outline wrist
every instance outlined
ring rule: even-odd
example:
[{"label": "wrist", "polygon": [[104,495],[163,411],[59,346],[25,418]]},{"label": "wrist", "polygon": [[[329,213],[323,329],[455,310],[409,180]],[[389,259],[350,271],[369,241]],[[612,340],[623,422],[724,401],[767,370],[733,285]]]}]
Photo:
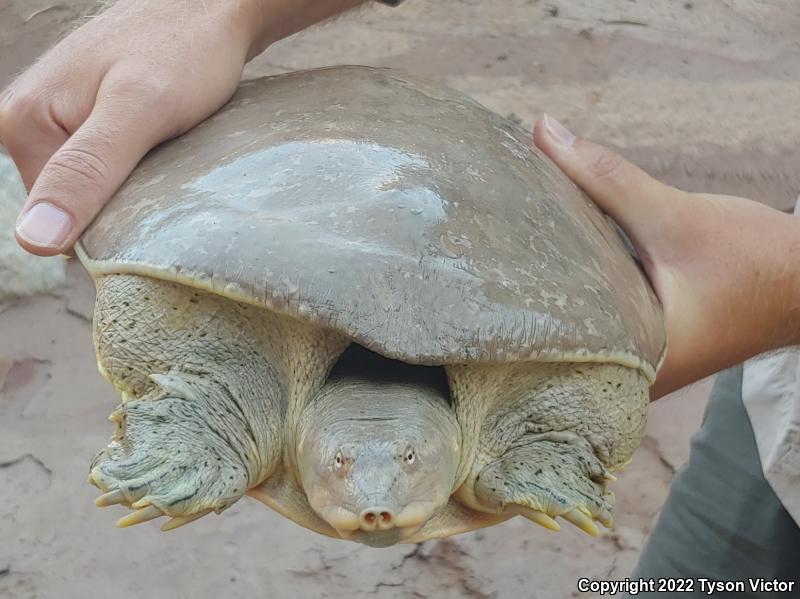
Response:
[{"label": "wrist", "polygon": [[[730,324],[740,328],[747,338],[740,339],[740,344],[748,350],[743,358],[800,343],[800,219],[779,212],[750,202],[746,213],[743,209],[743,224],[751,230],[743,235],[744,239],[734,240],[739,243],[739,261],[749,266],[741,275],[740,289],[749,288],[737,310],[730,313],[738,316],[738,321]],[[749,320],[750,326],[741,326]],[[732,293],[736,293],[736,288],[732,288]]]},{"label": "wrist", "polygon": [[364,3],[368,0],[247,0],[241,3],[247,5],[244,11],[250,44],[247,56],[248,62],[272,44],[317,23],[335,16]]},{"label": "wrist", "polygon": [[731,240],[739,245],[736,250],[737,261],[747,267],[738,273],[739,286],[731,286],[730,292],[735,298],[738,292],[741,296],[741,301],[732,300],[730,313],[730,328],[740,331],[731,347],[741,350],[736,363],[762,353],[800,343],[800,219],[779,212],[748,201],[749,206],[742,210],[741,238]]}]

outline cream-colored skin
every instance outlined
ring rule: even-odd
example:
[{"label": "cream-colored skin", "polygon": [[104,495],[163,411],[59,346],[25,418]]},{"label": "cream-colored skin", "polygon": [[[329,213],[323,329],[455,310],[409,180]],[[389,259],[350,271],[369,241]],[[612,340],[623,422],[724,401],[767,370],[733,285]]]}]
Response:
[{"label": "cream-colored skin", "polygon": [[296,439],[298,477],[310,505],[341,537],[374,546],[387,546],[410,538],[446,505],[453,489],[460,457],[461,432],[450,404],[447,385],[441,369],[416,367],[385,359],[353,345],[339,362],[323,388],[302,412]]},{"label": "cream-colored skin", "polygon": [[119,425],[110,445],[92,463],[90,481],[107,493],[98,499],[98,505],[121,503],[142,509],[119,522],[123,527],[164,514],[179,518],[166,526],[171,527],[213,511],[222,511],[281,467],[284,437],[288,435],[301,403],[321,387],[331,366],[347,343],[341,337],[320,328],[185,287],[137,276],[113,276],[98,278],[94,330],[99,369],[121,394],[124,402],[110,417]]},{"label": "cream-colored skin", "polygon": [[627,463],[642,436],[647,402],[647,380],[635,370],[610,364],[532,363],[446,366],[448,385],[428,375],[436,369],[403,365],[381,358],[347,363],[348,352],[328,376],[350,341],[321,327],[177,284],[139,276],[111,275],[97,278],[95,340],[100,370],[122,394],[123,403],[111,416],[119,426],[109,446],[93,462],[89,481],[104,491],[97,505],[125,504],[138,510],[118,522],[123,527],[166,515],[172,518],[162,528],[167,530],[228,507],[248,492],[298,523],[324,534],[380,546],[444,536],[482,527],[520,513],[547,528],[558,529],[555,517],[561,517],[591,534],[597,534],[596,520],[610,527],[613,496],[604,488],[609,472]]},{"label": "cream-colored skin", "polygon": [[528,363],[449,366],[448,371],[456,412],[464,430],[463,481],[455,493],[456,499],[474,510],[493,513],[518,514],[555,531],[560,527],[553,518],[562,517],[591,535],[599,533],[594,520],[608,527],[612,525],[613,494],[606,490],[606,480],[614,480],[610,472],[620,469],[629,462],[643,435],[648,403],[648,381],[639,371],[619,365],[599,363]]}]

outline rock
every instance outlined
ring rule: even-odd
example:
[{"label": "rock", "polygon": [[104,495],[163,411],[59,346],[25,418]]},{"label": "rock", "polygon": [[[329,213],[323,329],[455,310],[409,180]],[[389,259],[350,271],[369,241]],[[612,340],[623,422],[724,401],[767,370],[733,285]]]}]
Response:
[{"label": "rock", "polygon": [[60,256],[49,258],[40,258],[27,253],[18,245],[14,237],[13,229],[18,213],[26,198],[26,192],[13,161],[5,154],[0,152],[0,305],[13,299],[52,290],[64,284],[65,278],[64,259]]}]

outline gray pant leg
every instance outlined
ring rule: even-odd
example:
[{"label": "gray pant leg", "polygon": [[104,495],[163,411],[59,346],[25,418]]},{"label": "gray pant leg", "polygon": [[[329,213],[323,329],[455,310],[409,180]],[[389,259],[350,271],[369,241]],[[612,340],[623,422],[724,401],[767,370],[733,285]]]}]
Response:
[{"label": "gray pant leg", "polygon": [[[745,580],[749,577],[800,581],[800,529],[784,508],[764,478],[751,426],[741,396],[742,368],[737,367],[720,375],[714,387],[701,428],[693,438],[689,461],[675,476],[661,514],[631,578],[706,578],[714,580]],[[793,593],[745,594],[723,593],[715,596],[756,598],[800,597],[800,584],[795,584]],[[636,597],[708,597],[696,588],[693,593],[641,593]]]}]

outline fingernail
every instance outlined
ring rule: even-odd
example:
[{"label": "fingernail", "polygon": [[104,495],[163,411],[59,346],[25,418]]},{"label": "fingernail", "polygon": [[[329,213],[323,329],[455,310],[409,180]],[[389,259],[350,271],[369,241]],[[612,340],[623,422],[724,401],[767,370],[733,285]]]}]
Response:
[{"label": "fingernail", "polygon": [[561,123],[548,115],[544,115],[543,121],[547,132],[550,137],[559,144],[566,147],[571,147],[577,137],[572,133]]},{"label": "fingernail", "polygon": [[72,218],[65,211],[48,202],[37,202],[18,221],[16,227],[17,234],[30,244],[42,247],[58,247],[62,245],[72,230]]}]

